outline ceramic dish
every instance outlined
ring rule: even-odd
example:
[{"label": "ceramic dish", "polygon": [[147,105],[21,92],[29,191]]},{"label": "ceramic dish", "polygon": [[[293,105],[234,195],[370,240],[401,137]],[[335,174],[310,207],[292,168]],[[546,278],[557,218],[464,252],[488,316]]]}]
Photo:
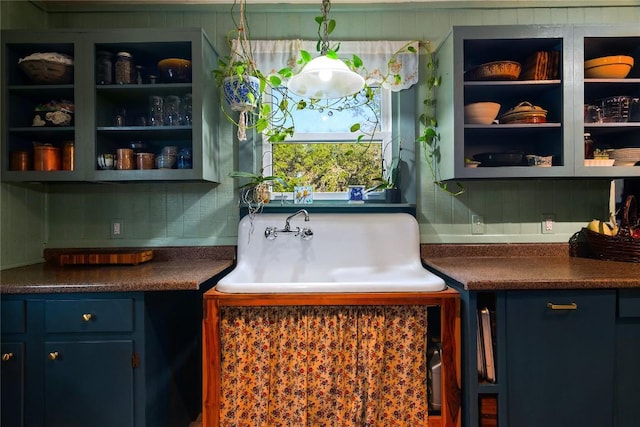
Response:
[{"label": "ceramic dish", "polygon": [[182,83],[191,82],[192,74],[192,65],[190,60],[179,58],[167,58],[158,62],[157,66],[160,73],[161,80],[166,83],[175,83],[180,82]]},{"label": "ceramic dish", "polygon": [[614,159],[585,159],[584,162],[584,166],[591,167],[600,167],[613,166],[615,161]]},{"label": "ceramic dish", "polygon": [[494,61],[477,66],[465,72],[465,80],[473,81],[492,80],[517,80],[520,74],[522,68],[520,63],[513,61]]},{"label": "ceramic dish", "polygon": [[552,165],[552,160],[553,156],[525,155],[526,158],[529,166],[538,167],[551,167]]},{"label": "ceramic dish", "polygon": [[496,118],[499,112],[501,105],[494,102],[478,102],[465,105],[464,110],[465,123],[470,124],[491,124]]},{"label": "ceramic dish", "polygon": [[597,58],[585,61],[584,66],[584,70],[585,78],[619,78],[617,79],[626,78],[634,64],[634,60],[633,57],[621,55],[616,55]]},{"label": "ceramic dish", "polygon": [[506,124],[535,123],[546,123],[547,110],[545,110],[540,107],[525,101],[512,108],[500,117],[500,123]]},{"label": "ceramic dish", "polygon": [[480,162],[480,166],[484,167],[507,166],[520,166],[524,165],[523,160],[524,156],[522,152],[499,152],[495,153],[490,152],[486,153],[482,153],[474,155],[473,158],[476,161]]}]

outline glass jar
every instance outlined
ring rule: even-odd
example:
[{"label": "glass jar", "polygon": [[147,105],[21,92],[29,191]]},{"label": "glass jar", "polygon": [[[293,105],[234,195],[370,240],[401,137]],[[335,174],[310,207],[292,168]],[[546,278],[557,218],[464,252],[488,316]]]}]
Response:
[{"label": "glass jar", "polygon": [[153,126],[164,126],[164,98],[161,96],[151,96],[149,99],[149,116],[148,125]]},{"label": "glass jar", "polygon": [[128,52],[118,52],[115,67],[115,80],[117,84],[131,84],[134,72],[134,68],[133,59],[132,55]]},{"label": "glass jar", "polygon": [[192,167],[192,152],[190,148],[183,148],[179,150],[177,164],[178,169],[191,169]]},{"label": "glass jar", "polygon": [[584,133],[584,158],[587,159],[593,159],[594,157],[594,143],[592,139],[591,138],[591,134],[589,133]]},{"label": "glass jar", "polygon": [[181,105],[181,100],[179,96],[171,95],[167,96],[164,102],[164,126],[177,126],[183,124],[182,118]]},{"label": "glass jar", "polygon": [[183,112],[183,124],[188,125],[192,125],[192,97],[191,93],[189,93],[184,95],[182,100],[183,106],[182,108]]},{"label": "glass jar", "polygon": [[112,53],[107,51],[98,51],[96,61],[96,83],[101,85],[112,84],[113,80],[113,74]]}]

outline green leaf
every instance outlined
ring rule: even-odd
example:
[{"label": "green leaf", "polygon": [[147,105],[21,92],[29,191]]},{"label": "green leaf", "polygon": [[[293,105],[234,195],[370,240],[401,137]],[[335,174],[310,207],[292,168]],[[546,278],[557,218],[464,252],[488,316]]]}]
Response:
[{"label": "green leaf", "polygon": [[328,34],[331,34],[334,30],[336,26],[336,22],[334,19],[330,19],[328,22],[327,31]]},{"label": "green leaf", "polygon": [[358,56],[354,54],[352,60],[353,60],[353,64],[355,68],[359,68],[363,66],[363,62],[361,58]]},{"label": "green leaf", "polygon": [[412,53],[416,53],[417,51],[414,46],[411,46],[411,45],[407,47],[407,50]]},{"label": "green leaf", "polygon": [[311,61],[312,60],[312,56],[311,55],[308,51],[304,50],[301,50],[300,53],[303,63],[307,63]]},{"label": "green leaf", "polygon": [[302,110],[306,108],[307,106],[307,102],[303,100],[300,100],[297,104],[296,109],[298,110]]},{"label": "green leaf", "polygon": [[329,58],[334,59],[338,59],[338,56],[335,50],[329,49],[327,52],[326,56]]},{"label": "green leaf", "polygon": [[257,120],[256,124],[256,128],[257,132],[261,133],[265,131],[267,128],[269,123],[267,122],[269,121],[264,118],[261,118]]},{"label": "green leaf", "polygon": [[359,131],[361,127],[360,123],[355,123],[350,128],[350,130],[351,132],[355,132]]},{"label": "green leaf", "polygon": [[270,77],[269,75],[269,83],[274,87],[279,87],[282,83],[282,82],[281,78],[275,75],[271,75]]},{"label": "green leaf", "polygon": [[292,68],[286,67],[278,71],[278,74],[283,77],[286,78],[287,78],[291,77],[293,73],[291,69]]},{"label": "green leaf", "polygon": [[323,16],[316,16],[314,19],[316,23],[318,23],[320,25],[322,24],[324,19]]}]

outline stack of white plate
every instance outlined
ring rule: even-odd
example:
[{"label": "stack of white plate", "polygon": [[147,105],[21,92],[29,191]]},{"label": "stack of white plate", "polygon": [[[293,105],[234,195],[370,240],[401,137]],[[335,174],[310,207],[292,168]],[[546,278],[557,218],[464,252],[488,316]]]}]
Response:
[{"label": "stack of white plate", "polygon": [[640,148],[623,148],[619,149],[614,149],[610,154],[610,158],[615,159],[615,166],[633,166],[636,162],[640,161]]}]

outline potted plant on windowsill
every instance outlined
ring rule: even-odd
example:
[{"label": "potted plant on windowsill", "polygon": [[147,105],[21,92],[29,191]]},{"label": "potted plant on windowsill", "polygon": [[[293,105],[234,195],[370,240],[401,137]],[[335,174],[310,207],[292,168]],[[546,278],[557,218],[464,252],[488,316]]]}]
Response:
[{"label": "potted plant on windowsill", "polygon": [[286,186],[286,182],[284,178],[277,176],[264,176],[261,169],[261,173],[257,174],[241,171],[234,171],[229,174],[230,177],[237,178],[244,178],[250,180],[238,188],[241,190],[241,202],[252,208],[260,208],[265,204],[269,203],[271,195],[270,187],[276,183]]},{"label": "potted plant on windowsill", "polygon": [[373,187],[367,190],[367,192],[378,191],[384,191],[386,203],[401,203],[401,192],[399,187],[400,177],[400,157],[396,157],[392,161],[390,166],[383,170],[383,176],[375,177],[374,181],[378,183]]}]

